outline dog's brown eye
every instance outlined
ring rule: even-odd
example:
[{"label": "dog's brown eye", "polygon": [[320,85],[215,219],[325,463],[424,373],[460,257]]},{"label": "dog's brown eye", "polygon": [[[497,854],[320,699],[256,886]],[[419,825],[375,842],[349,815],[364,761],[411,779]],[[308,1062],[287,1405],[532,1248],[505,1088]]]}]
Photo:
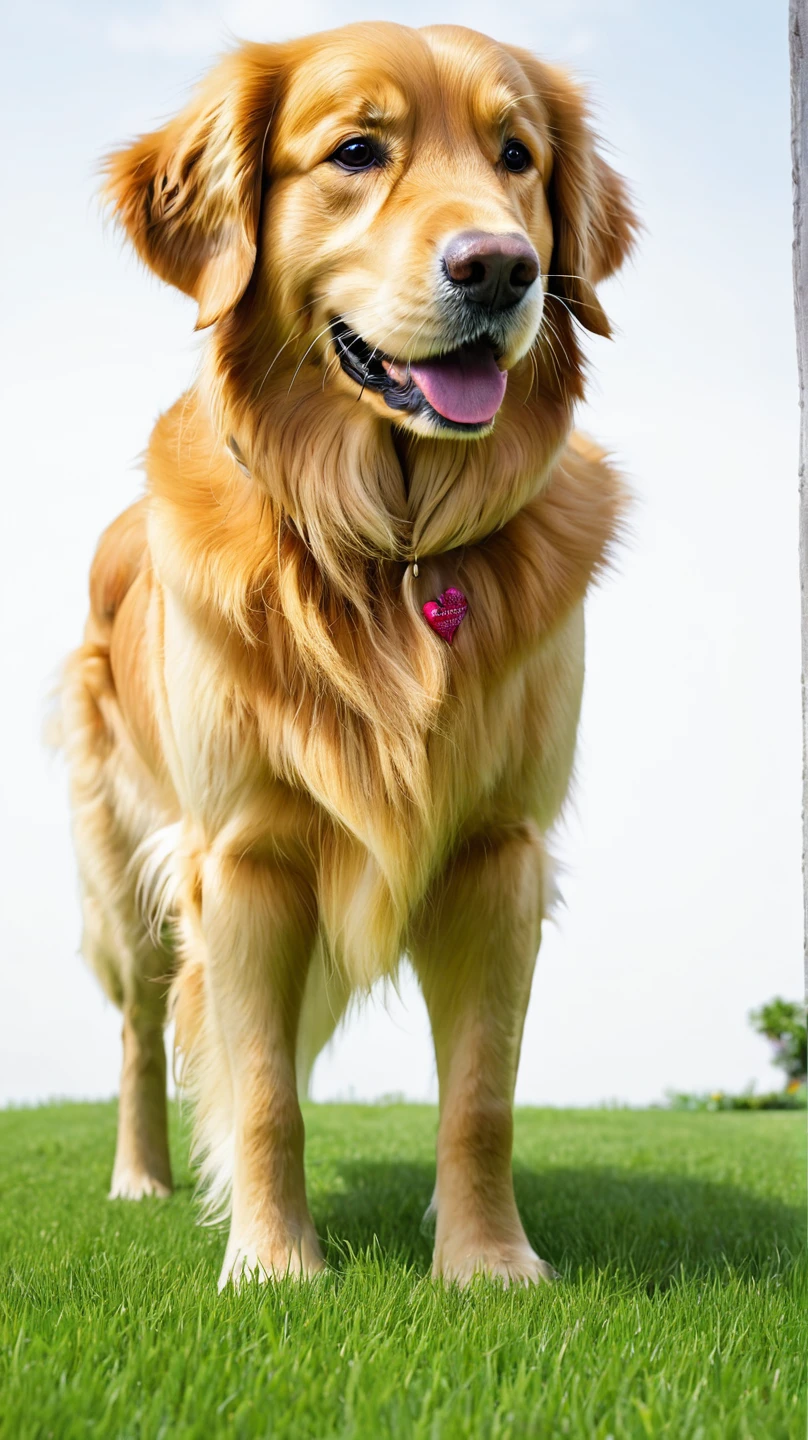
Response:
[{"label": "dog's brown eye", "polygon": [[378,162],[379,157],[370,142],[363,138],[357,137],[349,140],[340,146],[330,158],[344,169],[354,171],[364,170],[370,168]]},{"label": "dog's brown eye", "polygon": [[508,170],[514,173],[523,171],[531,164],[531,156],[529,151],[523,143],[516,140],[510,140],[505,146],[502,153],[502,160]]}]

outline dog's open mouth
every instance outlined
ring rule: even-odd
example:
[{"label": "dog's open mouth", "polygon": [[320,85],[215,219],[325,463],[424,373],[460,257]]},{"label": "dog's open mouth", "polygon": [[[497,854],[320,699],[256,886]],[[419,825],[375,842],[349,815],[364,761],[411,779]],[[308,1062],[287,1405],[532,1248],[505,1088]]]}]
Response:
[{"label": "dog's open mouth", "polygon": [[454,428],[476,430],[491,424],[503,400],[507,383],[507,373],[499,368],[493,345],[485,338],[442,355],[408,363],[399,361],[370,346],[341,320],[335,320],[330,328],[336,351],[344,372],[361,387],[377,391],[391,409],[404,411],[429,410],[441,424]]}]

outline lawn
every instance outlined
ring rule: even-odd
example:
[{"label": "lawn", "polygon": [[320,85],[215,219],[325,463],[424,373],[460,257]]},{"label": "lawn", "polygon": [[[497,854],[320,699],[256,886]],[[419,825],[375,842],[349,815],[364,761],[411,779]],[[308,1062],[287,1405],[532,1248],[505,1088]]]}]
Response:
[{"label": "lawn", "polygon": [[432,1190],[435,1112],[426,1106],[308,1106],[308,1186],[315,1223],[326,1242],[331,1273],[302,1288],[291,1282],[216,1295],[223,1234],[197,1226],[185,1132],[177,1114],[172,1118],[177,1193],[171,1201],[108,1202],[105,1197],[114,1143],[115,1106],[63,1104],[0,1113],[0,1251],[4,1271],[0,1344],[0,1434],[10,1437],[248,1437],[441,1437],[655,1437],[691,1440],[804,1438],[807,1338],[803,1116],[792,1113],[693,1114],[669,1112],[521,1110],[516,1122],[516,1184],[523,1216],[535,1247],[563,1273],[559,1284],[532,1291],[506,1291],[482,1280],[464,1294],[429,1280],[430,1237],[420,1220]]}]

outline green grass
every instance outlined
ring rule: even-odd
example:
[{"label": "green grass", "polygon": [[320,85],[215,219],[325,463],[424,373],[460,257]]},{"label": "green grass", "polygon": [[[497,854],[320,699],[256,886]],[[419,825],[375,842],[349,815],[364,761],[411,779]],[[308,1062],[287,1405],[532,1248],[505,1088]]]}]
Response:
[{"label": "green grass", "polygon": [[0,1433],[9,1437],[214,1437],[476,1437],[673,1437],[677,1440],[804,1437],[807,1335],[804,1251],[804,1118],[797,1114],[520,1111],[516,1123],[516,1180],[522,1213],[533,1244],[564,1274],[560,1284],[532,1291],[505,1291],[483,1280],[461,1294],[429,1280],[430,1238],[420,1223],[433,1184],[434,1110],[408,1106],[307,1108],[309,1192],[315,1222],[326,1243],[332,1273],[298,1289],[293,1282],[216,1295],[223,1235],[197,1226],[184,1130],[172,1117],[177,1193],[170,1202],[110,1203],[105,1198],[114,1143],[115,1106],[66,1104],[0,1114],[0,1245],[4,1274],[0,1315]]}]

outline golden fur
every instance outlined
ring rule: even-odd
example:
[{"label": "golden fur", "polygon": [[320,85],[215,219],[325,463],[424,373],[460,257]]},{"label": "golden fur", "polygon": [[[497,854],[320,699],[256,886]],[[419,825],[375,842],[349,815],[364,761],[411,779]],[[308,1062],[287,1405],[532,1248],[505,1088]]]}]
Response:
[{"label": "golden fur", "polygon": [[[302,1118],[296,1094],[350,998],[409,956],[423,988],[434,1032],[440,1086],[435,1273],[463,1283],[477,1270],[528,1283],[553,1273],[530,1249],[515,1206],[511,1177],[512,1099],[525,1012],[550,884],[545,838],[564,802],[572,766],[583,674],[583,598],[608,555],[624,505],[621,483],[596,446],[570,433],[573,404],[584,391],[577,325],[609,333],[594,286],[623,262],[636,224],[622,183],[597,153],[581,92],[561,72],[468,30],[359,25],[286,45],[244,45],[219,63],[178,119],[109,157],[106,190],[115,214],[147,265],[198,301],[200,327],[211,327],[200,379],[157,424],[148,450],[146,495],[105,532],[92,569],[86,641],[67,663],[61,703],[84,905],[84,954],[124,1016],[124,1067],[112,1195],[133,1197],[170,1190],[162,1030],[170,981],[183,1079],[195,1095],[198,1149],[213,1210],[231,1212],[222,1283],[245,1274],[313,1273],[323,1262],[305,1198]],[[394,415],[371,389],[360,391],[336,361],[328,323],[344,315],[369,343],[406,361],[450,345],[435,289],[435,257],[447,236],[470,228],[527,235],[541,260],[541,282],[513,313],[501,363],[510,376],[495,422],[473,439],[441,432],[424,416]],[[327,157],[355,133],[382,135],[389,160],[378,173],[346,177]],[[454,583],[471,605],[451,649],[424,622],[421,605]],[[511,176],[497,159],[511,134],[531,147],[530,173]]]}]

